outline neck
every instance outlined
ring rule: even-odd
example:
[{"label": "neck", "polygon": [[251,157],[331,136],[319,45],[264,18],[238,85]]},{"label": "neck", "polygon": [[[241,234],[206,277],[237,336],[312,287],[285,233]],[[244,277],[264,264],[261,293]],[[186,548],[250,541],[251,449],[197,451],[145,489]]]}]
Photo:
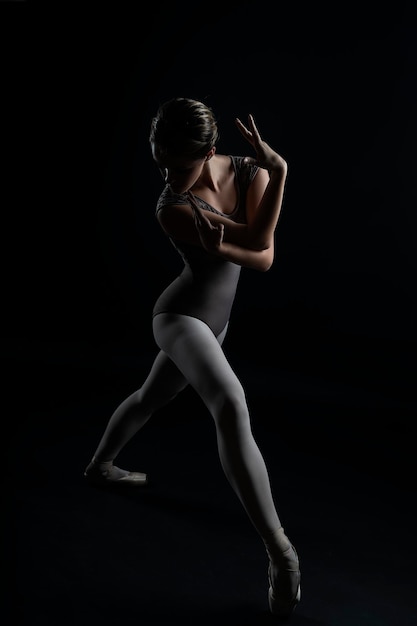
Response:
[{"label": "neck", "polygon": [[212,158],[206,161],[203,168],[200,176],[193,187],[195,191],[199,189],[206,188],[212,191],[218,191],[220,186],[220,176],[221,172],[218,166],[218,158],[215,154]]}]

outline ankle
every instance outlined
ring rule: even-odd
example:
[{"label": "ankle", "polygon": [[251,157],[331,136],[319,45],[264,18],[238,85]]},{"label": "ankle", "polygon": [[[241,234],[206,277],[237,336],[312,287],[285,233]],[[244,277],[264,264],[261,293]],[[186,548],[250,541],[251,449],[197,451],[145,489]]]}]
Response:
[{"label": "ankle", "polygon": [[292,545],[285,533],[283,526],[271,533],[268,538],[264,539],[264,544],[270,560],[276,564],[281,564],[284,562],[296,560],[296,555]]},{"label": "ankle", "polygon": [[91,459],[91,464],[100,469],[105,470],[109,470],[113,465],[113,460],[106,460],[106,461],[98,459],[96,456],[93,456],[92,461]]}]

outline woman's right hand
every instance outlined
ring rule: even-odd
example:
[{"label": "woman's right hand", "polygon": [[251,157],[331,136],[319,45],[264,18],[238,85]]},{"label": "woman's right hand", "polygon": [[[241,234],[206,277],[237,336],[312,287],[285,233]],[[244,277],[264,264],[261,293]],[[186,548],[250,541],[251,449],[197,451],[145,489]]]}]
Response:
[{"label": "woman's right hand", "polygon": [[250,114],[248,117],[248,127],[246,127],[238,117],[235,121],[236,125],[244,137],[252,146],[256,153],[256,158],[247,157],[248,162],[250,162],[270,172],[275,171],[284,172],[285,173],[287,169],[287,162],[262,139],[256,126],[253,116]]},{"label": "woman's right hand", "polygon": [[217,253],[223,241],[224,229],[223,223],[213,224],[202,209],[200,208],[196,199],[191,191],[187,191],[187,196],[193,212],[194,222],[197,229],[202,246],[209,252]]}]

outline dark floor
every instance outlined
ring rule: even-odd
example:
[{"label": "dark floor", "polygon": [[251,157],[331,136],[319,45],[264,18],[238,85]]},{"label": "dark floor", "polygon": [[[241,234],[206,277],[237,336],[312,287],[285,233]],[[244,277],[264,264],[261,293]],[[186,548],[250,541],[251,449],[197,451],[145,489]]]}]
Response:
[{"label": "dark floor", "polygon": [[[87,485],[82,474],[110,412],[132,383],[126,376],[126,387],[104,388],[102,397],[93,392],[68,401],[64,393],[46,409],[29,411],[30,399],[22,399],[24,411],[16,430],[10,456],[12,524],[4,536],[12,567],[7,569],[10,588],[8,626],[129,626],[133,625],[258,626],[274,623],[267,604],[267,563],[264,549],[223,475],[217,455],[213,423],[192,393],[187,391],[171,407],[160,412],[126,448],[119,459],[120,465],[149,473],[150,486],[139,490],[109,491]],[[413,626],[417,623],[415,505],[411,435],[394,425],[412,419],[405,407],[381,411],[380,423],[374,418],[378,412],[365,395],[351,389],[350,402],[336,403],[341,396],[322,385],[320,400],[320,381],[298,382],[286,375],[287,396],[277,386],[274,403],[263,399],[263,380],[248,379],[254,432],[268,465],[277,505],[285,528],[297,548],[302,568],[302,599],[291,619],[293,625],[360,626]],[[73,382],[80,389],[79,379]]]}]

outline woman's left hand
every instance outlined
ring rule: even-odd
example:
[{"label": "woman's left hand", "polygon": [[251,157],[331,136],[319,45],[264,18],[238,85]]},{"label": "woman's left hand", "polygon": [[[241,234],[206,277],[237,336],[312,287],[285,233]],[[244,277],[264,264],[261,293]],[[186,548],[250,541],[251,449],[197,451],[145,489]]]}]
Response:
[{"label": "woman's left hand", "polygon": [[252,115],[248,115],[248,126],[244,125],[238,117],[235,121],[237,127],[246,140],[252,145],[256,153],[256,158],[247,157],[247,161],[257,165],[262,168],[271,171],[275,170],[280,171],[286,170],[287,165],[283,157],[273,150],[269,144],[262,139],[259,132]]}]

